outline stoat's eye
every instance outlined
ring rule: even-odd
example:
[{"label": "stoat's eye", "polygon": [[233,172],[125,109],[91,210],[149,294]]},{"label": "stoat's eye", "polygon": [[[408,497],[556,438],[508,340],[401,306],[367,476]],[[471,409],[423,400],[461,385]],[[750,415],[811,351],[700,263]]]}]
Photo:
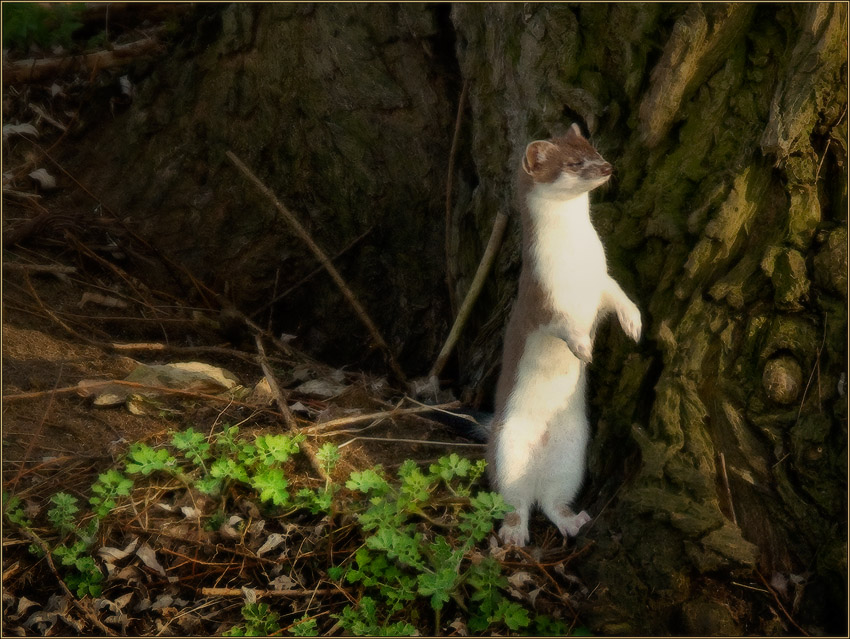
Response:
[{"label": "stoat's eye", "polygon": [[582,164],[581,162],[570,162],[566,164],[567,168],[574,170],[577,169],[581,168]]}]

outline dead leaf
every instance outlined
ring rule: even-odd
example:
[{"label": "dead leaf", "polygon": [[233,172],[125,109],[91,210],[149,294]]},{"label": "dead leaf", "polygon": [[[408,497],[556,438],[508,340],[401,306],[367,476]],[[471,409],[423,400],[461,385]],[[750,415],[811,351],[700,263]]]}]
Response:
[{"label": "dead leaf", "polygon": [[286,539],[281,533],[271,533],[263,544],[256,552],[257,556],[259,556],[276,548]]},{"label": "dead leaf", "polygon": [[180,509],[186,519],[189,519],[195,521],[200,519],[200,511],[194,507],[188,506],[184,506]]},{"label": "dead leaf", "polygon": [[81,308],[85,306],[86,304],[91,303],[110,308],[128,308],[128,303],[122,300],[112,297],[92,292],[84,292],[77,306]]},{"label": "dead leaf", "polygon": [[23,617],[27,610],[34,606],[39,605],[37,602],[30,600],[23,596],[21,596],[17,606],[16,612],[14,615],[10,615],[10,619],[17,620]]},{"label": "dead leaf", "polygon": [[516,571],[506,578],[510,584],[516,588],[521,588],[526,582],[531,581],[535,581],[533,577],[530,573],[522,571]]},{"label": "dead leaf", "polygon": [[42,189],[48,190],[56,188],[57,184],[56,180],[53,176],[49,174],[47,170],[43,168],[40,168],[28,174],[30,178],[37,182]]},{"label": "dead leaf", "polygon": [[236,529],[236,525],[243,521],[243,518],[237,515],[234,515],[229,518],[227,522],[223,523],[219,529],[220,534],[227,539],[240,539],[242,536],[241,532]]},{"label": "dead leaf", "polygon": [[163,576],[167,575],[161,564],[157,561],[155,552],[151,547],[144,543],[136,552],[136,554],[146,566],[158,572]]},{"label": "dead leaf", "polygon": [[458,618],[449,625],[450,627],[455,629],[458,635],[459,636],[464,637],[468,636],[468,629],[466,623],[460,618]]},{"label": "dead leaf", "polygon": [[135,551],[139,539],[136,537],[122,550],[112,547],[105,546],[100,548],[98,551],[98,555],[107,562],[116,562],[124,559]]},{"label": "dead leaf", "polygon": [[334,397],[346,390],[347,386],[325,379],[314,379],[303,383],[296,387],[295,392],[320,398],[326,399]]},{"label": "dead leaf", "polygon": [[297,586],[297,582],[290,577],[289,575],[283,574],[270,581],[269,586],[275,590],[288,590],[293,589]]},{"label": "dead leaf", "polygon": [[37,138],[39,136],[38,132],[34,126],[28,123],[22,124],[5,124],[2,128],[2,135],[4,141],[15,135],[30,135]]}]

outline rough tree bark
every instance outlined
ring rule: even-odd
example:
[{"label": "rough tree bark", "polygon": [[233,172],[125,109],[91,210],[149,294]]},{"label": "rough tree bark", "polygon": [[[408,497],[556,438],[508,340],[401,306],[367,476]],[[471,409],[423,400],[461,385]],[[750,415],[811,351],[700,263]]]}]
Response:
[{"label": "rough tree bark", "polygon": [[[513,212],[512,181],[517,156],[529,140],[563,132],[572,121],[583,122],[603,155],[616,166],[611,188],[594,196],[594,218],[615,276],[644,312],[645,337],[636,348],[614,327],[602,328],[590,377],[595,434],[582,506],[602,516],[578,543],[593,545],[582,557],[581,574],[592,591],[584,611],[595,633],[778,633],[800,624],[811,631],[846,632],[847,316],[847,6],[842,4],[621,4],[572,5],[246,5],[206,8],[189,27],[192,37],[141,82],[135,104],[108,129],[122,144],[95,139],[80,161],[104,198],[114,203],[162,247],[212,282],[227,283],[236,303],[247,307],[267,299],[279,268],[283,288],[314,267],[306,252],[223,157],[228,148],[239,154],[302,219],[330,255],[369,227],[373,233],[338,264],[412,375],[428,369],[450,324],[444,269],[451,269],[456,303],[468,287],[497,211]],[[468,396],[486,400],[495,379],[503,329],[515,289],[519,263],[518,223],[514,219],[495,270],[459,351],[457,368]],[[338,362],[364,357],[363,329],[342,308],[332,282],[316,280],[278,309],[279,325]],[[456,173],[449,265],[443,261],[443,197],[453,115],[463,79],[469,81],[469,104]],[[757,579],[756,570],[780,592],[787,581],[789,616],[769,612],[774,600],[733,585],[733,580]]]}]

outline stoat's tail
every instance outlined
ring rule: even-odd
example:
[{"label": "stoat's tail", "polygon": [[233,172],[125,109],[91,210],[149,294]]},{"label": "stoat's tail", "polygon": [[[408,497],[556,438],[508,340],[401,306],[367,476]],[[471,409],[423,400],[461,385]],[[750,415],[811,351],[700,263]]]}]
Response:
[{"label": "stoat's tail", "polygon": [[442,409],[435,409],[425,414],[428,418],[447,426],[452,433],[480,443],[486,443],[489,435],[489,430],[493,415],[489,413],[464,408],[453,411],[449,411]]}]

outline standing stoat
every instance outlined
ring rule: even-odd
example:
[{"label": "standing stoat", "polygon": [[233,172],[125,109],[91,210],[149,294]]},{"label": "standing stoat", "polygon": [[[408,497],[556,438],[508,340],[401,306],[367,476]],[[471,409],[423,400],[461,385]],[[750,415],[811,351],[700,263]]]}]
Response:
[{"label": "standing stoat", "polygon": [[519,187],[523,238],[522,265],[517,299],[508,324],[487,453],[492,484],[515,510],[507,515],[499,533],[504,542],[523,546],[529,540],[528,525],[530,508],[537,502],[564,535],[574,535],[591,518],[583,511],[576,514],[569,508],[582,482],[589,431],[585,397],[586,363],[590,362],[597,321],[614,310],[625,333],[637,342],[641,331],[640,311],[608,274],[604,249],[589,217],[589,192],[608,180],[613,170],[573,124],[564,137],[529,143],[523,156]]}]

